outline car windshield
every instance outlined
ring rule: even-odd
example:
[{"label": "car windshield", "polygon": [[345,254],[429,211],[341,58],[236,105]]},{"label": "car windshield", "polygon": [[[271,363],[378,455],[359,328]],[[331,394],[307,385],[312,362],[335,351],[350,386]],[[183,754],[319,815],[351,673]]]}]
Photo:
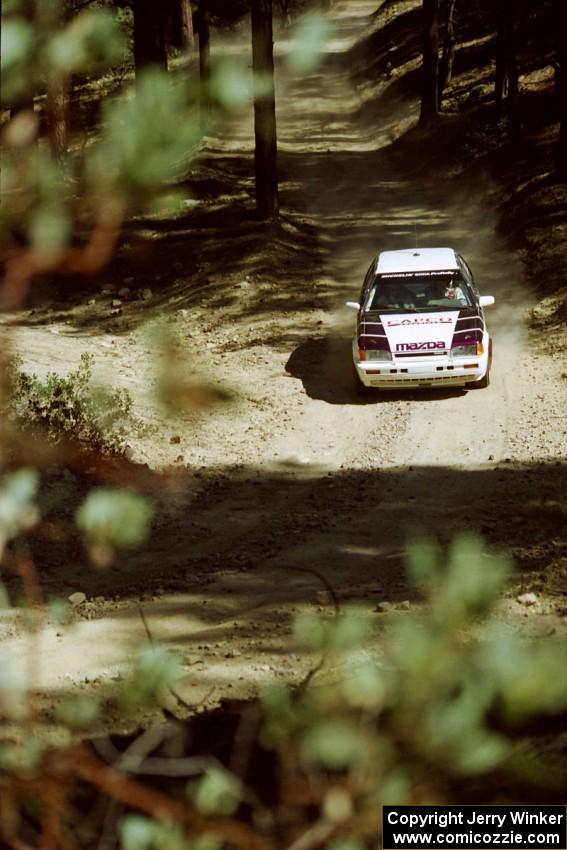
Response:
[{"label": "car windshield", "polygon": [[382,312],[412,312],[453,310],[473,306],[472,298],[467,286],[459,274],[437,275],[385,276],[377,277],[367,299],[365,310],[378,310]]}]

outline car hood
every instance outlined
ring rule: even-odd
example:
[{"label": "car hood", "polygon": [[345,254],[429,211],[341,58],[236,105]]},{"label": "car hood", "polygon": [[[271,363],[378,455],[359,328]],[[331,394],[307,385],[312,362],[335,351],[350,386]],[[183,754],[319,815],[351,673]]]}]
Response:
[{"label": "car hood", "polygon": [[394,353],[399,352],[448,350],[457,346],[472,345],[482,342],[484,331],[484,322],[482,314],[476,307],[461,310],[418,313],[380,313],[376,310],[360,314],[357,329],[358,342],[361,349],[370,349],[387,350]]},{"label": "car hood", "polygon": [[393,352],[404,350],[406,346],[414,343],[427,344],[427,348],[450,349],[460,311],[444,311],[437,313],[380,314],[380,319],[391,350]]}]

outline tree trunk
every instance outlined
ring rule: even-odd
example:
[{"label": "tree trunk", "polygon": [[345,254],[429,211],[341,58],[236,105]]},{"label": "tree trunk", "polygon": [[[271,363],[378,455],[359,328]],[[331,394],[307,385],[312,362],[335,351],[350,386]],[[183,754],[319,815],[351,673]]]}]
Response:
[{"label": "tree trunk", "polygon": [[188,53],[193,46],[194,40],[191,5],[190,0],[168,0],[167,5],[167,40],[169,44],[183,53]]},{"label": "tree trunk", "polygon": [[253,64],[254,86],[255,163],[256,183],[256,204],[259,217],[264,221],[278,216],[277,144],[274,73],[272,17],[272,0],[252,0],[251,5]]},{"label": "tree trunk", "polygon": [[[53,67],[49,67],[46,83],[46,94],[45,113],[48,141],[52,157],[64,169],[69,139],[69,116],[71,80],[69,74],[62,72]],[[65,23],[62,9],[57,4],[47,7],[46,13],[48,17],[46,22],[53,27],[61,26]]]},{"label": "tree trunk", "polygon": [[501,110],[503,101],[508,91],[508,69],[510,49],[510,29],[511,21],[506,0],[498,0],[498,11],[496,45],[495,95],[497,110]]},{"label": "tree trunk", "polygon": [[181,30],[181,44],[180,49],[185,52],[188,52],[194,45],[194,39],[193,22],[192,9],[190,0],[179,0],[180,4]]},{"label": "tree trunk", "polygon": [[558,149],[558,171],[561,178],[567,181],[567,7],[564,0],[556,0],[557,44],[556,66],[557,80],[556,79],[559,109],[560,131]]},{"label": "tree trunk", "polygon": [[445,0],[444,13],[444,36],[442,56],[440,65],[439,76],[439,100],[440,102],[444,91],[451,81],[452,77],[455,53],[455,38],[454,15],[456,0]]},{"label": "tree trunk", "polygon": [[567,181],[567,98],[567,92],[563,96],[562,112],[561,117],[559,142],[558,151],[558,172],[563,181]]},{"label": "tree trunk", "polygon": [[46,108],[46,122],[50,149],[53,157],[62,165],[68,149],[69,135],[70,80],[68,76],[60,73],[54,73],[47,81]]},{"label": "tree trunk", "polygon": [[204,135],[207,130],[209,118],[209,104],[208,87],[210,72],[210,23],[209,0],[199,0],[197,20],[198,24],[199,52],[200,88],[201,130]]},{"label": "tree trunk", "polygon": [[563,45],[565,41],[565,36],[562,30],[565,25],[563,14],[565,10],[564,0],[554,0],[552,22],[555,32],[554,92],[557,103],[560,103],[561,93],[561,68],[563,57]]},{"label": "tree trunk", "polygon": [[[2,44],[2,40],[1,37],[2,33],[3,11],[2,4],[2,0],[0,0],[0,45]],[[2,88],[1,90],[2,83],[2,79],[0,75],[0,103],[2,103]],[[0,60],[1,58],[1,46],[0,48]]]},{"label": "tree trunk", "polygon": [[502,113],[505,101],[506,110],[510,123],[511,140],[515,142],[522,138],[522,125],[519,96],[519,75],[518,58],[521,21],[526,12],[525,5],[519,0],[499,0],[498,11],[496,49],[495,100],[498,113]]},{"label": "tree trunk", "polygon": [[439,111],[439,58],[438,54],[439,44],[439,0],[423,0],[423,52],[422,75],[422,88],[420,124],[426,124],[436,119]]},{"label": "tree trunk", "polygon": [[511,49],[508,64],[508,108],[509,114],[511,135],[512,141],[517,142],[521,140],[523,134],[519,98],[519,74],[517,56],[517,47],[515,33],[512,33]]},{"label": "tree trunk", "polygon": [[167,71],[166,19],[164,3],[153,0],[134,0],[133,5],[134,20],[133,35],[133,43],[134,61],[136,76],[146,67],[153,65]]}]

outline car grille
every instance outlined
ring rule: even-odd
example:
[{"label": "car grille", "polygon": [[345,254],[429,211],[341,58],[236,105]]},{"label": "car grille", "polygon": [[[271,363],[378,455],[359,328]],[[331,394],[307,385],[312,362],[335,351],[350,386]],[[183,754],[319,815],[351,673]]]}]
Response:
[{"label": "car grille", "polygon": [[[400,378],[392,376],[387,382],[389,384],[412,384],[421,383],[428,384],[438,382],[442,382],[446,383],[450,381],[457,382],[465,382],[466,378],[460,374],[460,376],[444,375],[445,376],[423,378],[419,377],[411,378]],[[373,381],[373,384],[377,385],[387,383],[383,381]]]},{"label": "car grille", "polygon": [[447,351],[427,351],[423,352],[395,353],[395,359],[404,358],[427,357],[436,357],[441,356],[446,357],[448,353]]}]

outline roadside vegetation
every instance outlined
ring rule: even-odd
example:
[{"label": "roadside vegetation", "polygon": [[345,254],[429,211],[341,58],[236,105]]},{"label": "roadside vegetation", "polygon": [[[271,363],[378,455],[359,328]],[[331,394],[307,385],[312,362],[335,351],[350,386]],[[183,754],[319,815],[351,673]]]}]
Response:
[{"label": "roadside vegetation", "polygon": [[84,353],[79,368],[65,376],[52,372],[42,379],[24,372],[16,356],[7,371],[8,387],[8,404],[3,413],[4,418],[16,428],[24,432],[28,439],[44,440],[56,444],[62,441],[73,442],[90,451],[121,455],[126,449],[128,435],[137,430],[144,431],[144,425],[132,413],[132,398],[126,389],[107,390],[94,387],[92,381],[92,357]]},{"label": "roadside vegetation", "polygon": [[[230,121],[246,104],[248,81],[238,61],[214,60],[210,48],[216,36],[228,41],[237,24],[236,5],[251,18],[255,142],[252,228],[267,254],[288,223],[278,184],[272,2],[228,4],[186,0],[76,3],[5,0],[2,10],[3,203],[0,213],[0,257],[3,267],[2,307],[12,318],[1,325],[0,538],[0,603],[7,618],[15,614],[35,648],[33,661],[25,671],[7,656],[0,663],[0,843],[12,848],[161,850],[243,848],[358,850],[377,846],[381,803],[563,802],[566,783],[564,732],[567,713],[564,640],[556,634],[534,641],[500,627],[498,605],[513,569],[507,555],[491,551],[476,537],[459,537],[444,547],[425,540],[407,548],[407,566],[420,607],[415,616],[381,625],[382,653],[368,651],[378,628],[357,610],[342,606],[329,581],[322,577],[324,598],[335,616],[303,615],[295,618],[294,639],[312,658],[312,670],[299,685],[281,683],[246,705],[230,705],[208,716],[179,696],[178,687],[191,662],[158,643],[139,609],[146,638],[125,674],[120,671],[102,696],[63,692],[46,708],[34,679],[43,662],[39,637],[44,626],[63,629],[71,608],[43,587],[41,535],[80,535],[93,569],[112,568],[126,551],[141,550],[154,530],[154,505],[127,473],[129,435],[144,430],[127,389],[93,387],[93,358],[85,354],[76,370],[39,377],[25,370],[11,349],[13,316],[41,300],[41,286],[54,290],[63,306],[73,293],[134,261],[127,228],[137,215],[152,214],[168,229],[191,204],[182,182],[199,163],[206,134]],[[416,125],[391,143],[390,159],[418,175],[444,156],[443,180],[453,180],[481,166],[499,173],[498,222],[530,262],[541,300],[533,319],[563,329],[565,303],[560,270],[567,252],[567,226],[562,217],[567,156],[565,45],[555,26],[565,18],[561,1],[537,4],[426,0],[380,4],[345,71],[364,87],[369,123],[381,121],[384,102],[420,102]],[[157,373],[157,400],[173,419],[228,399],[227,390],[202,386],[164,324],[152,337]],[[295,48],[284,62],[289,73],[312,74],[333,24],[327,4],[282,2],[275,7],[277,28],[295,27]],[[81,468],[80,496],[62,527],[42,522],[42,476],[66,474],[72,443],[90,456]],[[123,737],[106,735],[109,718],[118,716],[139,732]],[[91,459],[108,455],[121,461],[109,481]],[[159,317],[162,303],[135,282],[141,297]],[[564,517],[556,499],[546,507],[546,516]],[[112,299],[109,320],[121,314],[123,300]]]}]

